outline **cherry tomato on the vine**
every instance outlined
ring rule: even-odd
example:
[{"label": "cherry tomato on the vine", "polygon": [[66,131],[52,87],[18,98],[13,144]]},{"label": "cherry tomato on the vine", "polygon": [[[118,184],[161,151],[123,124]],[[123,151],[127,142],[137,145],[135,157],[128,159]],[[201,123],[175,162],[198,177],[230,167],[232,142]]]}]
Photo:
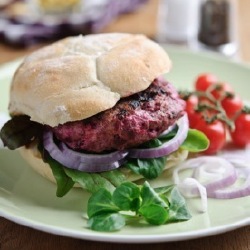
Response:
[{"label": "cherry tomato on the vine", "polygon": [[186,113],[194,112],[194,111],[196,108],[198,104],[198,97],[194,95],[190,95],[186,101],[186,105],[185,110],[188,112]]},{"label": "cherry tomato on the vine", "polygon": [[210,142],[210,144],[208,148],[204,153],[209,154],[214,154],[221,150],[225,144],[226,140],[226,130],[225,126],[221,121],[217,120],[211,123],[208,123],[202,119],[200,121],[195,128],[198,130],[202,131],[208,138]]},{"label": "cherry tomato on the vine", "polygon": [[208,73],[204,74],[199,75],[195,82],[195,89],[198,91],[206,91],[212,84],[216,84],[218,81],[217,77],[215,75]]},{"label": "cherry tomato on the vine", "polygon": [[198,112],[195,111],[191,113],[188,113],[189,125],[190,128],[195,128],[199,122],[202,118],[201,114]]},{"label": "cherry tomato on the vine", "polygon": [[235,130],[229,134],[231,134],[231,136],[232,140],[235,145],[240,147],[244,147],[250,144],[250,114],[244,113],[243,113],[239,115],[235,121]]},{"label": "cherry tomato on the vine", "polygon": [[228,92],[233,94],[234,93],[233,88],[229,85],[231,84],[225,83],[218,83],[215,85],[220,86],[220,89],[213,90],[211,93],[214,97],[216,99],[220,99],[224,97],[227,91]]},{"label": "cherry tomato on the vine", "polygon": [[201,118],[201,114],[195,110],[198,104],[198,97],[194,95],[191,95],[186,101],[186,107],[185,109],[188,115],[189,123],[190,128],[194,128],[197,124]]},{"label": "cherry tomato on the vine", "polygon": [[221,104],[225,111],[227,115],[230,119],[234,118],[234,117],[237,113],[238,112],[242,109],[244,105],[243,102],[239,96],[235,95],[232,97],[228,97],[222,100]]}]

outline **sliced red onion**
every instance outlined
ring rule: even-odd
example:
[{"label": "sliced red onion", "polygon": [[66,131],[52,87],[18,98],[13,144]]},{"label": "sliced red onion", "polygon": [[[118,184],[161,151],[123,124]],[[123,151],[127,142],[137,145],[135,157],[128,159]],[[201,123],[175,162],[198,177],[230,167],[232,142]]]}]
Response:
[{"label": "sliced red onion", "polygon": [[242,197],[250,195],[250,168],[246,169],[247,168],[238,168],[238,179],[245,179],[244,183],[242,185],[238,186],[234,185],[234,186],[228,188],[215,190],[215,191],[209,194],[210,199],[211,198],[224,199],[230,199]]},{"label": "sliced red onion", "polygon": [[[214,156],[201,156],[203,157],[194,158],[189,160],[185,162],[175,169],[173,177],[174,177],[174,181],[177,185],[180,182],[178,172],[187,169],[193,169],[192,177],[196,179],[206,188],[208,195],[218,189],[227,187],[231,185],[236,181],[237,177],[236,171],[232,164],[224,159]],[[193,188],[193,194],[198,194],[198,190]]]},{"label": "sliced red onion", "polygon": [[196,168],[193,173],[193,177],[195,178],[203,184],[206,188],[208,195],[218,189],[227,187],[233,184],[237,179],[237,175],[236,171],[234,167],[231,163],[226,160],[221,158],[208,156],[203,156],[205,157],[200,157],[200,164],[199,168]]},{"label": "sliced red onion", "polygon": [[[250,166],[246,167],[246,165],[243,161],[241,166],[239,161],[236,162],[238,163],[234,165],[229,161],[223,158],[216,156],[204,156],[192,159],[191,159],[181,164],[174,170],[173,177],[175,184],[180,185],[185,185],[179,176],[179,172],[186,169],[193,169],[192,176],[194,178],[202,184],[206,189],[208,198],[229,199],[238,198],[250,195]],[[191,191],[191,193],[198,196],[200,192],[196,186]],[[241,179],[245,179],[244,183],[240,185],[236,181]]]},{"label": "sliced red onion", "polygon": [[220,157],[221,157],[231,162],[234,166],[242,168],[250,168],[250,148],[248,145],[246,148],[242,149],[235,149],[235,148],[222,151],[220,155]]},{"label": "sliced red onion", "polygon": [[47,150],[51,157],[66,167],[86,172],[100,172],[112,170],[120,167],[123,162],[124,157],[129,153],[126,151],[117,151],[107,154],[89,154],[76,152],[68,148],[64,143],[60,143],[59,148],[54,142],[53,137],[53,133],[50,131],[46,131],[43,136],[44,148]]},{"label": "sliced red onion", "polygon": [[182,182],[177,185],[180,191],[183,195],[183,196],[192,198],[198,196],[193,194],[193,190],[196,189],[199,191],[199,195],[201,198],[201,212],[206,212],[207,210],[207,192],[205,187],[199,183],[196,179],[192,178],[185,178]]},{"label": "sliced red onion", "polygon": [[185,140],[187,136],[189,127],[188,119],[186,114],[185,114],[177,121],[178,129],[176,136],[162,145],[156,148],[152,148],[142,149],[138,148],[130,149],[129,152],[129,157],[132,158],[155,158],[162,157],[168,155],[177,150],[180,146]]}]

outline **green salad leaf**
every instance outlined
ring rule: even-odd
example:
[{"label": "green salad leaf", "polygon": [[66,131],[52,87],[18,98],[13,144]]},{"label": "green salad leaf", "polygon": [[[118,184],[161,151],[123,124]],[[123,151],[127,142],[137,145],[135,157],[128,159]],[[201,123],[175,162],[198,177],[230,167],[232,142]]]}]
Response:
[{"label": "green salad leaf", "polygon": [[106,231],[110,232],[119,230],[123,227],[125,226],[125,217],[118,213],[103,213],[105,214],[101,214],[91,217],[91,218],[88,222],[88,224],[89,228],[95,231]]},{"label": "green salad leaf", "polygon": [[140,188],[135,184],[131,182],[125,182],[116,188],[113,194],[113,200],[116,205],[122,210],[126,210],[125,211],[129,210],[133,211],[137,211],[140,205],[141,200],[140,199]]},{"label": "green salad leaf", "polygon": [[200,152],[201,152],[205,150],[209,147],[209,140],[205,134],[198,130],[194,129],[189,129],[188,134],[186,139],[181,146],[182,149],[185,149],[189,151],[190,152],[195,152],[193,153]]},{"label": "green salad leaf", "polygon": [[145,219],[149,224],[156,225],[161,225],[166,223],[168,219],[169,213],[169,211],[160,205],[158,204],[151,204],[147,206],[144,206],[140,209],[140,213]]},{"label": "green salad leaf", "polygon": [[95,173],[90,173],[82,172],[80,171],[67,168],[64,169],[64,170],[67,176],[77,183],[83,188],[87,190],[92,193],[97,191],[101,188],[105,188],[108,190],[113,190],[116,188],[115,187],[108,179],[104,178],[101,174]]},{"label": "green salad leaf", "polygon": [[151,204],[157,204],[163,207],[168,207],[168,205],[159,195],[149,184],[150,183],[146,182],[142,185],[141,189],[142,205],[141,205],[142,207],[147,206]]},{"label": "green salad leaf", "polygon": [[100,231],[117,231],[119,230],[133,219],[139,222],[146,222],[153,225],[160,225],[180,221],[184,221],[190,219],[191,217],[184,199],[174,185],[168,186],[153,189],[147,181],[142,186],[131,182],[124,182],[115,189],[113,193],[104,189],[99,190],[90,197],[88,204],[88,227],[93,230]]},{"label": "green salad leaf", "polygon": [[57,185],[57,189],[56,193],[57,197],[62,197],[68,193],[73,187],[75,183],[65,172],[65,169],[63,165],[51,158],[49,154],[46,157],[46,162],[50,165],[51,169],[56,181]]},{"label": "green salad leaf", "polygon": [[93,216],[105,213],[111,213],[119,211],[119,209],[114,203],[112,199],[112,193],[107,190],[103,188],[101,188],[94,194],[96,195],[92,195],[88,201],[88,204],[87,213],[89,217],[93,217]]},{"label": "green salad leaf", "polygon": [[176,187],[174,187],[171,192],[170,198],[169,217],[169,222],[175,222],[189,220],[191,217],[191,215],[187,208],[186,203],[184,198],[180,193]]},{"label": "green salad leaf", "polygon": [[161,174],[163,171],[166,164],[167,158],[165,157],[158,157],[160,158],[144,159],[128,159],[127,163],[124,164],[124,166],[128,168],[133,171],[133,172],[146,178],[147,179],[154,179],[161,175]]}]

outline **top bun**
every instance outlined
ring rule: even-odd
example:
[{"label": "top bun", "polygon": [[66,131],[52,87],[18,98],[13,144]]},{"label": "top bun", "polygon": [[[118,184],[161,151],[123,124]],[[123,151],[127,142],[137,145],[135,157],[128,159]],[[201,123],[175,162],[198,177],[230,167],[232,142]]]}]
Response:
[{"label": "top bun", "polygon": [[66,38],[33,53],[27,57],[17,70],[14,76],[11,88],[9,110],[11,115],[16,115],[25,114],[31,117],[31,120],[44,124],[49,125],[53,127],[71,121],[81,120],[111,108],[117,103],[120,98],[125,97],[144,90],[150,85],[155,78],[169,71],[171,67],[171,63],[167,54],[159,45],[142,35],[136,35],[117,33],[103,34],[73,37]]}]

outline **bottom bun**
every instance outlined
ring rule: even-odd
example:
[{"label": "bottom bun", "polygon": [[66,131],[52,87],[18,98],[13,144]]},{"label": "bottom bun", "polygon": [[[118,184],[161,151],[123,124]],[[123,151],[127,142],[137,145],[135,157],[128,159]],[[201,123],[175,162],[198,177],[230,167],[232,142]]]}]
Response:
[{"label": "bottom bun", "polygon": [[[29,164],[35,171],[44,177],[52,182],[56,183],[56,181],[53,175],[51,168],[48,164],[43,161],[41,154],[37,147],[37,143],[33,143],[35,144],[32,144],[28,147],[23,147],[19,149],[19,151],[21,155]],[[188,157],[188,151],[179,149],[170,155],[168,157],[166,165],[164,169],[164,171],[165,171],[177,165]],[[136,181],[142,179],[143,179],[143,177],[139,175],[135,174],[130,170],[127,168],[123,168],[121,167],[120,169],[125,176],[128,181]],[[75,183],[74,187],[80,187],[80,185],[76,184]]]}]

